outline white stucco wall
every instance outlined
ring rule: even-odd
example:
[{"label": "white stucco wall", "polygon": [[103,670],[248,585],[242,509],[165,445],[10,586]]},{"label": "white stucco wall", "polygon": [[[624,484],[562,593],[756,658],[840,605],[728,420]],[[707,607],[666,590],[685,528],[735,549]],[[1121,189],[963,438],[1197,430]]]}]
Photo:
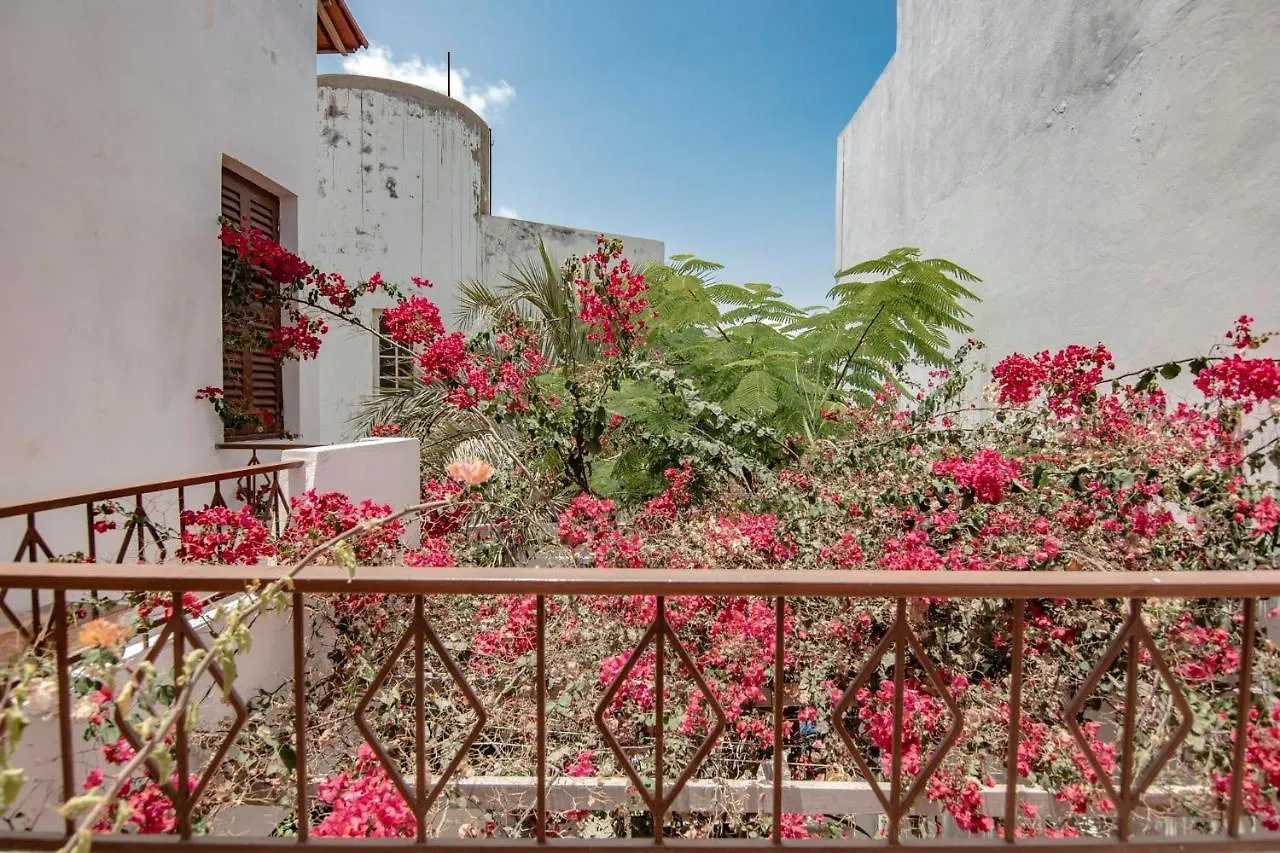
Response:
[{"label": "white stucco wall", "polygon": [[[21,811],[31,823],[29,828],[39,831],[61,831],[64,819],[56,812],[62,801],[61,758],[56,705],[45,715],[32,714],[11,762],[25,771],[26,780],[13,811]],[[234,684],[240,698],[247,703],[263,691],[275,691],[292,680],[292,610],[263,612],[253,623],[254,641],[249,649],[237,658],[237,673]],[[210,674],[199,681],[201,689],[195,700],[198,731],[204,735],[228,731],[235,712]],[[103,760],[98,739],[85,739],[85,722],[74,720],[71,727],[76,791],[92,769],[102,769],[109,779],[114,768]],[[192,620],[193,628],[206,647],[212,643],[212,637],[226,625],[224,617],[215,617],[212,607],[200,618]],[[214,822],[222,832],[235,817],[242,831],[266,834],[274,824],[248,825],[249,814],[237,815],[234,806],[229,816],[224,810]],[[148,651],[139,637],[132,639],[125,651],[125,659],[133,667]],[[193,747],[191,757],[192,772],[203,772],[213,751]],[[172,645],[168,645],[156,662],[162,678],[172,672]],[[328,667],[323,654],[313,653],[309,661],[311,677],[319,678]],[[327,640],[311,637],[309,647],[322,652]],[[157,642],[160,631],[152,631],[148,642]],[[241,734],[237,742],[243,744],[245,735]]]},{"label": "white stucco wall", "polygon": [[1280,290],[1272,280],[1280,262],[1280,50],[1280,5],[1270,0],[1076,0],[1067,4],[1036,0],[899,0],[898,52],[838,140],[836,218],[837,270],[902,244],[950,258],[984,278],[975,326],[992,362],[1007,352],[1105,341],[1123,368],[1195,353],[1219,341],[1237,314],[1252,313],[1264,330],[1280,327]]},{"label": "white stucco wall", "polygon": [[[484,216],[483,221],[483,266],[486,281],[497,284],[501,282],[501,272],[511,270],[519,263],[540,263],[539,243],[544,242],[552,259],[559,264],[571,256],[584,254],[595,251],[600,232],[495,216]],[[646,262],[658,263],[665,260],[665,247],[663,241],[621,235],[607,234],[623,239],[625,256],[637,267]]]},{"label": "white stucco wall", "polygon": [[[321,269],[337,271],[353,283],[380,271],[384,279],[412,292],[411,276],[427,278],[435,285],[424,294],[438,304],[447,328],[456,328],[457,283],[472,278],[498,284],[515,259],[536,256],[538,237],[544,238],[556,259],[594,248],[597,231],[574,229],[489,216],[490,130],[480,117],[464,105],[440,93],[388,79],[350,75],[320,75],[315,103],[318,159],[317,194],[318,246],[310,258]],[[303,367],[316,377],[317,418],[304,437],[311,442],[336,442],[352,437],[349,420],[376,386],[376,341],[367,333],[334,322],[316,361]],[[661,242],[624,237],[632,261],[661,260],[664,256]],[[371,324],[374,311],[392,304],[382,293],[363,298],[357,308],[361,321]]]},{"label": "white stucco wall", "polygon": [[[432,91],[391,80],[349,75],[321,75],[314,103],[313,144],[318,150],[317,190],[319,243],[313,261],[323,269],[340,272],[353,283],[379,271],[389,281],[413,291],[410,276],[422,276],[436,284],[426,295],[438,304],[447,323],[456,311],[455,283],[480,275],[480,212],[488,208],[489,128],[465,105]],[[374,342],[368,334],[334,324],[316,363],[319,408],[318,427],[307,439],[336,442],[349,434],[347,421],[358,402],[373,390],[375,378]],[[363,299],[358,308],[362,321],[370,323],[374,309],[392,304],[380,294]]]},{"label": "white stucco wall", "polygon": [[[409,438],[368,438],[356,442],[319,447],[284,451],[281,458],[287,461],[300,460],[305,463],[303,468],[290,471],[283,485],[287,497],[292,499],[309,490],[320,493],[339,492],[357,503],[367,500],[392,506],[393,512],[421,502],[420,452],[418,440]],[[406,524],[405,547],[417,547],[419,525]]]},{"label": "white stucco wall", "polygon": [[[0,10],[0,105],[8,118],[0,124],[0,253],[6,282],[0,289],[0,446],[5,449],[0,501],[13,501],[238,465],[243,455],[222,457],[213,449],[222,429],[208,404],[193,399],[197,387],[221,384],[220,251],[215,234],[224,155],[263,175],[281,191],[284,241],[306,253],[311,249],[315,151],[313,126],[315,10],[312,0],[239,0],[235,3],[129,0],[107,3],[47,0],[4,4]],[[286,397],[287,421],[307,431],[295,380]]]}]

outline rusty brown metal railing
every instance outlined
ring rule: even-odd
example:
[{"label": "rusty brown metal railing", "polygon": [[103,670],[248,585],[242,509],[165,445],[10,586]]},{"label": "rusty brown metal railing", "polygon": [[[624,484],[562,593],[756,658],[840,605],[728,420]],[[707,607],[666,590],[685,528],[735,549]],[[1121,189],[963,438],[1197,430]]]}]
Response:
[{"label": "rusty brown metal railing", "polygon": [[[106,534],[95,527],[98,506],[105,502],[130,501],[133,507],[123,513],[124,527],[110,537],[120,542],[114,556],[104,555],[117,564],[130,558],[142,564],[154,558],[156,562],[164,562],[173,543],[162,536],[147,502],[167,495],[176,500],[176,515],[180,532],[182,510],[199,506],[228,506],[228,498],[223,488],[231,488],[230,501],[258,500],[274,533],[279,534],[288,517],[288,506],[280,481],[281,472],[304,467],[301,461],[262,463],[255,461],[245,466],[157,481],[136,483],[31,501],[0,505],[0,521],[25,518],[25,527],[13,558],[15,562],[55,561],[69,552],[69,548],[55,551],[41,531],[41,522],[51,515],[69,510],[83,509],[85,538],[74,545],[84,545],[81,560],[93,563],[101,562],[100,541]],[[30,627],[5,602],[9,591],[0,577],[0,611],[27,641],[41,633],[42,603],[39,589],[32,589]],[[208,487],[207,498],[192,502],[192,490]]]},{"label": "rusty brown metal railing", "polygon": [[259,452],[280,452],[289,450],[315,448],[322,445],[291,440],[249,440],[237,441],[233,440],[215,443],[215,449],[221,451],[250,451],[250,456],[246,465],[258,465],[263,463],[258,455]]},{"label": "rusty brown metal railing", "polygon": [[[297,577],[291,597],[295,727],[297,836],[293,838],[192,837],[191,817],[217,761],[190,770],[202,781],[193,789],[170,790],[178,816],[178,835],[165,837],[105,836],[94,841],[94,850],[186,850],[272,851],[300,845],[372,851],[424,846],[453,852],[468,848],[504,853],[543,848],[600,850],[659,845],[697,851],[788,846],[826,853],[864,847],[1047,851],[1280,850],[1280,833],[1243,833],[1244,734],[1251,706],[1250,677],[1258,601],[1280,595],[1280,571],[1050,573],[1046,572],[720,571],[668,571],[633,569],[436,569],[425,573],[398,567],[360,568],[354,579],[340,566],[311,566]],[[1176,691],[1180,690],[1143,622],[1141,603],[1147,599],[1225,599],[1238,601],[1242,615],[1241,678],[1234,721],[1233,779],[1224,833],[1171,838],[1130,835],[1130,818],[1185,731],[1143,768],[1134,767],[1134,715],[1126,713],[1118,732],[1122,753],[1120,783],[1111,787],[1118,813],[1116,838],[1052,840],[1039,839],[905,840],[901,828],[923,786],[960,733],[961,717],[906,791],[900,758],[905,725],[900,713],[893,726],[893,768],[887,793],[860,759],[859,765],[888,818],[888,837],[875,842],[784,842],[780,834],[784,784],[780,751],[775,751],[771,788],[772,834],[770,838],[690,841],[657,836],[649,840],[549,838],[546,816],[547,787],[546,599],[551,596],[653,595],[657,602],[653,620],[596,708],[597,725],[610,696],[650,645],[655,653],[655,701],[661,701],[663,664],[670,654],[701,684],[701,675],[665,618],[664,600],[681,595],[761,597],[772,601],[775,609],[774,675],[780,685],[786,648],[783,613],[790,599],[812,597],[893,599],[897,619],[834,710],[830,723],[856,756],[858,752],[840,714],[884,654],[894,656],[896,709],[903,706],[903,658],[910,652],[934,681],[937,676],[907,616],[910,599],[921,597],[1004,599],[1013,602],[1010,630],[1012,715],[1008,753],[992,761],[1003,761],[1007,781],[1004,820],[1016,824],[1019,730],[1017,718],[1024,659],[1024,605],[1029,599],[1121,599],[1129,602],[1129,616],[1078,694],[1063,697],[1064,709],[1075,708],[1127,644],[1130,670],[1142,665],[1156,666]],[[414,660],[417,716],[416,775],[410,784],[363,724],[359,726],[417,818],[418,838],[389,841],[312,839],[307,821],[314,798],[308,788],[306,598],[339,593],[387,593],[412,597],[413,614],[393,654]],[[537,820],[533,838],[456,841],[426,837],[426,814],[486,722],[485,708],[425,615],[424,603],[433,595],[536,595],[535,679]],[[67,592],[92,586],[115,593],[142,590],[170,593],[178,603],[184,591],[236,592],[280,578],[284,567],[246,566],[54,565],[25,563],[0,566],[0,581],[8,588],[53,591],[55,610],[47,628],[64,663],[68,641]],[[439,776],[428,780],[422,722],[425,682],[423,658],[434,650],[477,714],[476,726],[463,734],[461,751]],[[723,713],[710,691],[704,691],[718,721],[687,768],[666,788],[661,768],[662,726],[656,728],[654,785],[649,786],[602,724],[602,732],[659,828],[722,729]],[[68,667],[59,666],[59,716],[64,794],[74,796]],[[204,644],[178,605],[150,657],[155,661],[164,642],[174,643],[178,653]],[[0,831],[0,850],[55,849],[67,836],[56,832],[32,833]],[[774,743],[783,743],[783,690],[774,686],[772,723]],[[1076,728],[1070,730],[1087,755],[1090,750]],[[178,754],[184,768],[191,756]]]}]

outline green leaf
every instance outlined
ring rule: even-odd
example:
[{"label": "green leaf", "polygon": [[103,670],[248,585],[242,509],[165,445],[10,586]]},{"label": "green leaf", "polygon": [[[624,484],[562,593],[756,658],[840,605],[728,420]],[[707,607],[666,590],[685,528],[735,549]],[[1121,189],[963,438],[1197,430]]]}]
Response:
[{"label": "green leaf", "polygon": [[764,370],[754,370],[745,375],[725,403],[725,410],[740,414],[772,414],[777,408],[776,383],[772,375]]},{"label": "green leaf", "polygon": [[88,853],[91,849],[92,833],[90,828],[85,828],[78,831],[75,837],[67,847],[68,853]]},{"label": "green leaf", "polygon": [[101,795],[93,794],[82,794],[67,800],[59,809],[59,813],[66,818],[74,818],[92,809],[104,799]]},{"label": "green leaf", "polygon": [[1037,488],[1040,486],[1048,469],[1047,465],[1043,463],[1038,463],[1033,467],[1032,482],[1032,487]]},{"label": "green leaf", "polygon": [[20,768],[6,768],[0,772],[0,811],[7,810],[10,805],[15,802],[25,782],[25,771]]},{"label": "green leaf", "polygon": [[1175,379],[1181,373],[1181,366],[1174,362],[1164,364],[1160,369],[1160,374],[1164,379],[1169,380]]},{"label": "green leaf", "polygon": [[162,750],[158,750],[151,755],[155,767],[157,778],[161,780],[168,780],[173,772],[174,763],[174,759],[172,755],[166,751]]}]

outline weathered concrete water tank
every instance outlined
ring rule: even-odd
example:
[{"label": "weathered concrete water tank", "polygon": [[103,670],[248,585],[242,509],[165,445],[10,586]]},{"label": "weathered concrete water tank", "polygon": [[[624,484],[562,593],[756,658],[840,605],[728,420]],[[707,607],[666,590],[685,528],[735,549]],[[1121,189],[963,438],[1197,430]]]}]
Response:
[{"label": "weathered concrete water tank", "polygon": [[[431,293],[447,322],[455,314],[457,281],[480,276],[483,244],[480,216],[489,212],[490,128],[467,106],[442,94],[398,81],[355,75],[321,75],[318,80],[318,121],[317,248],[313,262],[323,269],[338,271],[353,282],[380,271],[386,280],[408,285],[411,276],[422,276],[438,284]],[[317,397],[322,434],[317,439],[334,441],[345,432],[345,422],[355,404],[373,390],[377,365],[369,335],[333,328],[319,358]],[[363,322],[372,323],[376,311],[390,303],[381,297],[369,297],[359,305]]]}]

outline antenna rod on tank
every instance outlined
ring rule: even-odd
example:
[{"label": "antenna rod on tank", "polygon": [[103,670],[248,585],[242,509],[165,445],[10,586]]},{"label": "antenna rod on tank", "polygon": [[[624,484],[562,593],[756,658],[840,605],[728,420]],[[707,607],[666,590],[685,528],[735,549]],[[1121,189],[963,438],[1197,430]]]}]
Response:
[{"label": "antenna rod on tank", "polygon": [[446,95],[451,97],[451,51],[447,51],[446,58]]}]

